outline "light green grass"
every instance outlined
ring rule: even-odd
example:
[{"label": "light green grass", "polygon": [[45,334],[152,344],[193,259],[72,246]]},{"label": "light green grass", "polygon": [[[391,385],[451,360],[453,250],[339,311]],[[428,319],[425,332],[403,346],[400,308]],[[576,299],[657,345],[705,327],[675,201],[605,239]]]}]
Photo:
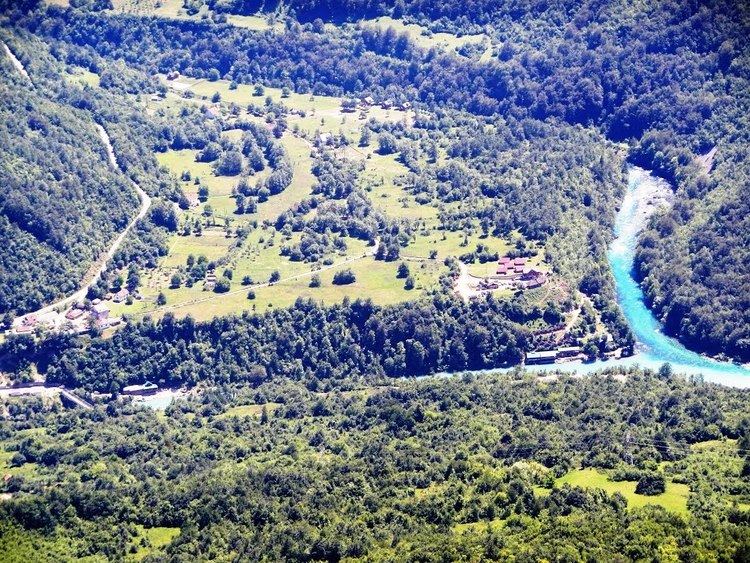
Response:
[{"label": "light green grass", "polygon": [[18,467],[12,467],[10,462],[13,456],[17,452],[11,452],[3,450],[0,450],[0,478],[8,474],[13,476],[20,477],[27,479],[31,478],[37,475],[38,471],[38,465],[35,463],[25,463]]},{"label": "light green grass", "polygon": [[88,85],[92,87],[99,87],[100,83],[100,79],[99,75],[81,67],[74,67],[71,72],[67,72],[63,75],[66,81],[76,84],[84,85]]},{"label": "light green grass", "polygon": [[396,183],[399,177],[404,176],[408,173],[407,168],[397,160],[397,154],[387,155],[372,154],[370,158],[365,161],[365,169],[361,176],[360,184],[367,190],[372,201],[375,206],[391,217],[398,218],[432,220],[437,217],[437,209],[430,205],[421,205],[417,203],[412,195]]},{"label": "light green grass", "polygon": [[287,133],[282,138],[282,143],[292,163],[293,171],[292,183],[282,192],[271,197],[265,202],[259,204],[257,213],[247,216],[262,222],[266,220],[274,221],[285,211],[289,209],[295,204],[310,196],[316,179],[311,170],[312,162],[310,145],[304,140]]},{"label": "light green grass", "polygon": [[[155,555],[159,553],[176,537],[180,534],[180,529],[172,527],[162,527],[146,528],[137,524],[138,535],[134,540],[134,544],[138,547],[137,551],[126,558],[130,561],[139,561],[150,555]],[[147,545],[141,545],[142,540],[146,541]]]},{"label": "light green grass", "polygon": [[665,492],[659,495],[651,496],[640,495],[635,493],[636,481],[611,481],[606,474],[592,468],[585,468],[571,471],[555,481],[556,486],[561,486],[565,484],[586,488],[596,488],[604,490],[608,494],[620,493],[627,499],[629,507],[634,508],[650,505],[656,505],[661,506],[667,510],[684,515],[688,513],[687,506],[687,500],[689,492],[689,486],[682,484],[667,482]]},{"label": "light green grass", "polygon": [[264,405],[244,405],[232,407],[228,409],[223,413],[219,414],[216,418],[243,417],[261,417],[264,406],[269,414],[276,410],[282,404],[272,402]]},{"label": "light green grass", "polygon": [[256,31],[264,31],[269,29],[273,29],[277,31],[283,31],[284,25],[279,22],[270,25],[265,17],[254,15],[244,16],[246,15],[227,15],[227,22],[235,26]]},{"label": "light green grass", "polygon": [[429,49],[435,47],[443,48],[449,51],[454,51],[463,45],[470,43],[482,43],[484,40],[489,42],[489,38],[484,34],[459,36],[444,32],[430,33],[428,29],[417,24],[406,24],[402,20],[398,20],[388,16],[384,16],[371,20],[364,20],[363,24],[386,28],[391,27],[398,33],[406,32],[415,43],[425,49]]},{"label": "light green grass", "polygon": [[[209,191],[207,200],[190,212],[197,214],[201,214],[206,205],[211,205],[215,216],[222,218],[227,217],[234,219],[236,204],[231,195],[240,180],[240,176],[215,176],[211,163],[197,162],[195,158],[199,151],[192,149],[182,149],[156,154],[157,161],[171,172],[175,177],[180,178],[184,171],[190,172],[191,180],[181,182],[182,189],[188,197],[197,197],[198,185],[194,183],[196,178],[200,178],[201,183],[207,186]],[[251,182],[256,182],[270,173],[267,169],[249,178]]]}]

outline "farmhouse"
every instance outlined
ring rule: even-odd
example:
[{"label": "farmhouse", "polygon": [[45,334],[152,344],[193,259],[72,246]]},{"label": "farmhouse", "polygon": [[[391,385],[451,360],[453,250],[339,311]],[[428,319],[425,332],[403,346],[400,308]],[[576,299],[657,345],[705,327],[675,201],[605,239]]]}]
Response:
[{"label": "farmhouse", "polygon": [[498,261],[498,267],[496,272],[499,277],[512,280],[520,278],[524,272],[526,262],[526,258],[520,258],[512,259],[506,256],[503,256]]},{"label": "farmhouse", "polygon": [[99,323],[106,322],[109,316],[110,311],[108,306],[105,304],[100,302],[92,307],[91,312],[93,319]]},{"label": "farmhouse", "polygon": [[521,275],[519,284],[526,289],[531,289],[542,286],[547,281],[547,277],[545,273],[535,269],[529,268],[525,268]]},{"label": "farmhouse", "polygon": [[112,300],[116,303],[120,303],[125,301],[130,294],[130,293],[127,288],[123,288],[113,295]]},{"label": "farmhouse", "polygon": [[75,308],[68,311],[65,316],[67,320],[74,320],[80,318],[84,313],[84,311],[80,309]]}]

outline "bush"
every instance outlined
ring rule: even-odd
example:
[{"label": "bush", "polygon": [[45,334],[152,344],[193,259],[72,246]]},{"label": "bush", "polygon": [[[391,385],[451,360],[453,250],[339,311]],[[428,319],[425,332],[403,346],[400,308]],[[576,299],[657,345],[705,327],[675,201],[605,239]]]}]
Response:
[{"label": "bush", "polygon": [[378,152],[383,155],[391,154],[397,152],[398,148],[396,139],[392,134],[388,133],[384,133],[378,136]]},{"label": "bush", "polygon": [[321,280],[319,275],[315,274],[314,274],[311,279],[309,285],[309,287],[314,288],[320,287],[321,285]]},{"label": "bush", "polygon": [[333,279],[333,285],[345,285],[353,283],[356,281],[356,277],[354,273],[351,269],[345,269],[347,270],[342,270],[335,273]]},{"label": "bush", "polygon": [[666,489],[666,483],[664,478],[661,474],[650,473],[642,476],[638,481],[635,492],[638,494],[650,496],[658,495],[664,493]]},{"label": "bush", "polygon": [[214,288],[214,292],[219,293],[225,293],[229,291],[231,286],[230,281],[226,278],[222,278],[217,281]]}]

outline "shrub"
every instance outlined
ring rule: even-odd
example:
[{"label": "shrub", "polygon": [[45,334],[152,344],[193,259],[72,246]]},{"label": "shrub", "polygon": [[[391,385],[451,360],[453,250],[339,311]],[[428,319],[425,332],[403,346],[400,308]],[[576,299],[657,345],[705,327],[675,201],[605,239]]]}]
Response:
[{"label": "shrub", "polygon": [[666,484],[665,479],[661,474],[650,473],[642,476],[638,481],[635,492],[638,494],[652,496],[664,493],[666,489]]},{"label": "shrub", "polygon": [[406,263],[402,262],[399,266],[397,272],[397,278],[400,279],[404,279],[408,277],[410,273],[408,265]]},{"label": "shrub", "polygon": [[230,281],[226,278],[220,278],[216,283],[214,288],[214,292],[219,293],[224,293],[228,292],[231,286]]},{"label": "shrub", "polygon": [[347,270],[342,270],[335,273],[333,279],[333,284],[338,285],[345,285],[353,283],[356,281],[356,277],[354,273],[351,269],[345,269]]}]

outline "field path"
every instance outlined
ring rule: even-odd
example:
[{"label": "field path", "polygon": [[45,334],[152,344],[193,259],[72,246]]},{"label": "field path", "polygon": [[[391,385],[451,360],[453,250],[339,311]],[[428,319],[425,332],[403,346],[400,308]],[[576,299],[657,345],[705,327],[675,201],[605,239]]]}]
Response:
[{"label": "field path", "polygon": [[[26,315],[38,315],[50,312],[58,308],[63,308],[86,298],[89,288],[95,284],[99,277],[106,269],[107,263],[115,254],[122,244],[125,238],[137,221],[145,216],[151,204],[151,199],[145,191],[131,179],[131,184],[138,194],[141,204],[138,212],[119,235],[115,239],[107,250],[91,266],[85,276],[83,286],[75,293]],[[97,131],[107,151],[109,163],[114,169],[122,172],[118,164],[107,132],[101,125],[96,124]]]}]

